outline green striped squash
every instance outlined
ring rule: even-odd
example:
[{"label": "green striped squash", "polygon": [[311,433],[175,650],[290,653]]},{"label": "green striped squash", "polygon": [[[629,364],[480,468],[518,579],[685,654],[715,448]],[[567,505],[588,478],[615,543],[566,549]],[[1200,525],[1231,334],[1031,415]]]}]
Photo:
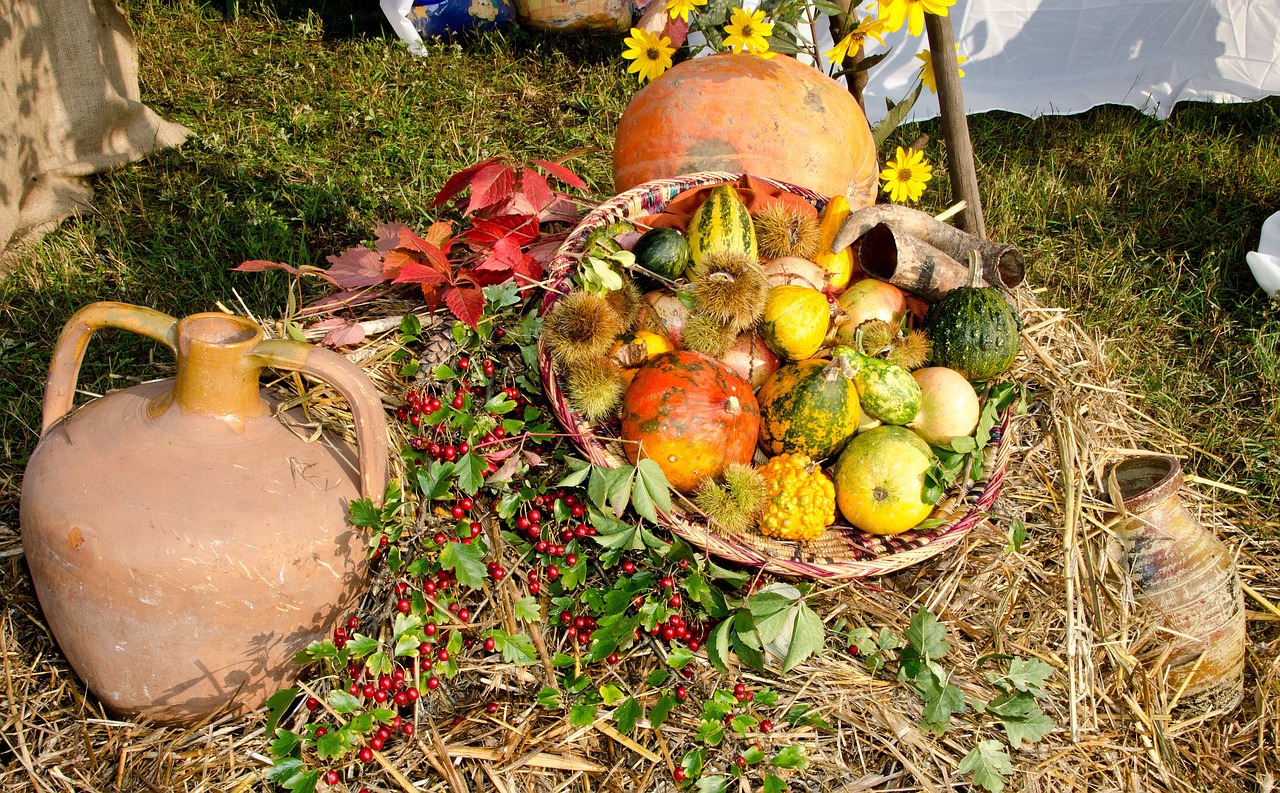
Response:
[{"label": "green striped squash", "polygon": [[698,264],[704,254],[717,249],[727,249],[745,252],[754,258],[758,256],[755,231],[747,208],[733,185],[719,185],[712,190],[707,198],[691,216],[685,236],[693,263]]},{"label": "green striped squash", "polygon": [[890,425],[905,425],[915,418],[919,410],[922,398],[920,386],[907,369],[885,360],[865,355],[850,347],[834,347],[833,357],[847,362],[852,379],[858,390],[863,411],[873,418]]},{"label": "green striped squash", "polygon": [[782,366],[763,383],[757,394],[761,418],[759,447],[771,456],[786,453],[802,453],[819,460],[835,454],[858,429],[860,416],[859,394],[852,381],[823,359],[809,359]]}]

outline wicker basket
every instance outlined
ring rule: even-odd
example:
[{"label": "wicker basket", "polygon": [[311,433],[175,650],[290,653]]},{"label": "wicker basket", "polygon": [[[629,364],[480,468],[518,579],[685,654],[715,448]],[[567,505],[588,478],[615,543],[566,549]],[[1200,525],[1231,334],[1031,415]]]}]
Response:
[{"label": "wicker basket", "polygon": [[[815,541],[804,543],[775,540],[753,533],[731,533],[702,516],[689,501],[676,499],[683,505],[660,517],[677,534],[695,546],[724,559],[784,576],[807,578],[853,578],[885,574],[919,563],[959,543],[973,527],[982,521],[999,493],[1012,444],[1008,433],[1011,413],[1007,411],[993,432],[986,462],[987,479],[947,492],[926,523],[934,528],[912,530],[891,537],[876,536],[837,522]],[[583,242],[591,232],[611,222],[659,213],[672,198],[691,188],[738,181],[743,174],[710,172],[645,183],[600,205],[573,230],[550,263],[547,294],[539,314],[544,317],[562,296],[572,290],[570,278],[580,261]],[[628,462],[618,435],[617,421],[604,425],[590,425],[570,407],[553,359],[541,343],[538,352],[540,370],[548,399],[565,430],[593,464],[615,467]],[[800,187],[766,179],[761,180],[809,200],[820,209],[826,198]]]}]

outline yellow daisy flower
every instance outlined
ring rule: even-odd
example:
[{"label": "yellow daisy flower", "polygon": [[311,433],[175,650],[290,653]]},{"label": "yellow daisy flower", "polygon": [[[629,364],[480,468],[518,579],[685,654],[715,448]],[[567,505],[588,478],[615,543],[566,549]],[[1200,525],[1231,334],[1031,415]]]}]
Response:
[{"label": "yellow daisy flower", "polygon": [[923,152],[898,147],[895,160],[889,163],[879,174],[879,178],[884,181],[883,189],[888,192],[892,201],[917,201],[921,196],[926,184],[932,177],[932,166],[924,161]]},{"label": "yellow daisy flower", "polygon": [[[929,49],[923,52],[915,55],[916,58],[922,60],[923,64],[921,68],[921,78],[924,85],[933,93],[937,93],[936,82],[932,61],[932,54]],[[957,56],[957,64],[964,63],[968,58],[965,56]],[[963,69],[958,69],[958,77],[965,77]],[[956,49],[958,53],[958,43]]]},{"label": "yellow daisy flower", "polygon": [[767,58],[773,57],[776,53],[769,52],[768,36],[772,35],[773,23],[765,21],[765,11],[758,9],[750,13],[736,6],[731,12],[730,22],[724,28],[727,35],[724,42],[735,53],[747,52]]},{"label": "yellow daisy flower", "polygon": [[672,66],[672,56],[675,51],[668,37],[661,37],[639,28],[632,28],[629,36],[623,40],[628,49],[623,52],[622,57],[633,61],[627,71],[631,73],[638,73],[638,78],[641,83],[655,79]]},{"label": "yellow daisy flower", "polygon": [[863,20],[838,43],[830,50],[824,54],[830,63],[841,64],[851,54],[856,54],[863,46],[868,36],[875,38],[883,47],[884,43],[881,34],[885,27],[885,21],[868,17]]},{"label": "yellow daisy flower", "polygon": [[878,0],[879,14],[885,21],[885,30],[891,32],[900,29],[906,20],[910,35],[919,36],[923,30],[925,12],[947,17],[949,6],[954,5],[955,0]]},{"label": "yellow daisy flower", "polygon": [[667,0],[663,9],[669,13],[671,19],[681,18],[687,24],[689,20],[690,13],[697,7],[706,5],[707,0]]}]

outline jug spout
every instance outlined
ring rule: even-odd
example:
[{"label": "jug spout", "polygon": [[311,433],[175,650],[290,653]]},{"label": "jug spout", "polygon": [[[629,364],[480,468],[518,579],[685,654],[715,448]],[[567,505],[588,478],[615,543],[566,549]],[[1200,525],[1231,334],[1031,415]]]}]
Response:
[{"label": "jug spout", "polygon": [[200,313],[182,319],[177,323],[176,342],[177,372],[173,388],[173,399],[183,411],[217,418],[233,423],[247,418],[265,415],[270,410],[260,395],[259,382],[262,363],[249,353],[263,338],[261,327],[247,318],[219,313]]}]

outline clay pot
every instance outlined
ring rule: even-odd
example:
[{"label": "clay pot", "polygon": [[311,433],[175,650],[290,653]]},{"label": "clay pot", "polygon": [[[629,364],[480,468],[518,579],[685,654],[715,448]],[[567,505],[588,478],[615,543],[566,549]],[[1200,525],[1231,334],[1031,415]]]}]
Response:
[{"label": "clay pot", "polygon": [[1237,570],[1226,545],[1195,518],[1177,495],[1183,483],[1181,464],[1173,457],[1145,456],[1125,460],[1112,467],[1109,480],[1112,501],[1121,513],[1115,528],[1125,547],[1129,570],[1149,618],[1158,621],[1166,630],[1161,634],[1172,647],[1168,649],[1166,686],[1170,699],[1177,697],[1178,711],[1193,713],[1235,708],[1242,696],[1244,654],[1246,637],[1243,597]]},{"label": "clay pot", "polygon": [[705,171],[719,171],[767,177],[805,187],[825,196],[846,195],[854,210],[875,203],[878,170],[874,140],[863,112],[844,86],[813,68],[784,55],[769,60],[746,54],[722,53],[681,62],[635,94],[619,122],[614,148],[614,184],[618,192],[652,180]]},{"label": "clay pot", "polygon": [[[270,694],[294,681],[293,654],[329,633],[367,583],[366,538],[346,521],[350,501],[363,495],[379,504],[386,485],[386,425],[378,394],[361,370],[332,351],[286,340],[263,340],[259,326],[243,317],[202,313],[179,320],[144,308],[100,302],[82,309],[68,322],[54,352],[45,399],[43,433],[24,474],[20,515],[24,551],[46,621],[74,670],[113,713],[165,723],[190,723],[220,712],[236,713],[259,707]],[[96,400],[69,414],[79,367],[92,332],[105,328],[125,329],[167,344],[177,356],[177,378],[136,386]],[[315,430],[288,428],[307,419],[294,409],[277,418],[275,403],[258,389],[263,366],[310,374],[335,386],[353,409],[359,452],[324,432],[315,443],[303,439]]]}]

